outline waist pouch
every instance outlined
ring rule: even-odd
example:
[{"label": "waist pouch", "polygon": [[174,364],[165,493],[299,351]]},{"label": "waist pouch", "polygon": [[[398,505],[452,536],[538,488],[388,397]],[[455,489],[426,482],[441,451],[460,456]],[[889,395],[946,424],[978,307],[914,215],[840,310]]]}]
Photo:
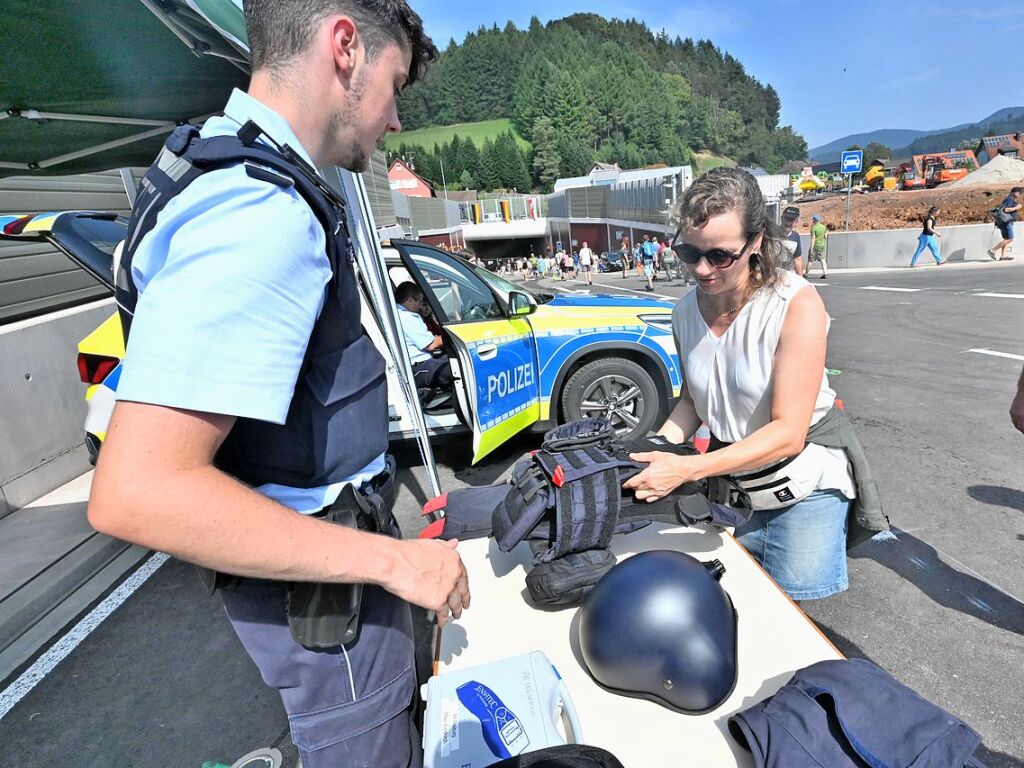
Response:
[{"label": "waist pouch", "polygon": [[[306,648],[317,649],[332,648],[351,643],[358,639],[362,584],[302,582],[289,583],[287,599],[287,615],[290,632],[295,641]],[[390,454],[386,459],[386,469],[358,491],[350,484],[346,484],[333,504],[315,516],[327,522],[373,533],[399,537],[400,533],[392,513],[395,495],[395,460]],[[206,569],[199,569],[201,581],[212,591],[223,588],[236,588],[244,579]]]},{"label": "waist pouch", "polygon": [[[766,511],[789,506],[809,496],[817,487],[822,475],[821,457],[806,447],[795,456],[784,459],[769,466],[747,473],[727,477],[728,482],[740,493],[740,504],[756,511]],[[722,447],[729,444],[717,442],[715,448]]]}]

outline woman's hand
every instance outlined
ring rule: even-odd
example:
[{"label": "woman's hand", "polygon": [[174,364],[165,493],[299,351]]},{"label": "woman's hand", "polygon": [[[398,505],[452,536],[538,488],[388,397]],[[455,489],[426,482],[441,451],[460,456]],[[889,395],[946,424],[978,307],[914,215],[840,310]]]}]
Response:
[{"label": "woman's hand", "polygon": [[635,491],[636,500],[653,502],[667,495],[685,482],[700,479],[698,472],[702,456],[681,456],[667,452],[655,451],[629,454],[632,461],[649,463],[648,467],[624,483],[622,488]]}]

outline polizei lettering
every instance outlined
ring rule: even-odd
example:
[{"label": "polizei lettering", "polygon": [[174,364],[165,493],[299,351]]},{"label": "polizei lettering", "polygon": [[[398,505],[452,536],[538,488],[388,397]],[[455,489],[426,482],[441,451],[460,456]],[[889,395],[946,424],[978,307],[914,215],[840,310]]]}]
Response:
[{"label": "polizei lettering", "polygon": [[534,382],[533,367],[531,363],[526,363],[487,376],[487,399],[490,403],[495,397],[504,398],[509,395],[532,386]]}]

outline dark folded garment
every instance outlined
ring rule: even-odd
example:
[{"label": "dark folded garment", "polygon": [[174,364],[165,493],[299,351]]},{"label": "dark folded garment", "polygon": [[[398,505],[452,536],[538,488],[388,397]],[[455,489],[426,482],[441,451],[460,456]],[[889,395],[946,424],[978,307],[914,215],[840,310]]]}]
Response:
[{"label": "dark folded garment", "polygon": [[788,684],[771,697],[730,718],[729,731],[740,744],[751,751],[757,768],[970,768],[984,768],[972,755],[980,744],[980,735],[953,715],[932,704],[868,660],[854,659],[819,662],[797,672]]}]

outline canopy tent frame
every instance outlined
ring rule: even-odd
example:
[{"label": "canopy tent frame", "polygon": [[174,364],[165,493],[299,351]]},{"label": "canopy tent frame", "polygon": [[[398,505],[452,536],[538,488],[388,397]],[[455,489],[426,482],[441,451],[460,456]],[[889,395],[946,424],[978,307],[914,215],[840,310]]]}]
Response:
[{"label": "canopy tent frame", "polygon": [[[237,67],[245,73],[249,73],[248,51],[247,46],[233,34],[214,22],[190,0],[185,0],[186,6],[175,4],[172,8],[168,3],[155,0],[139,0],[149,10],[180,40],[197,56],[209,55],[224,59]],[[210,30],[215,33],[211,37]]]},{"label": "canopy tent frame", "polygon": [[[51,120],[122,125],[154,126],[145,131],[42,160],[30,162],[16,162],[0,160],[0,168],[16,170],[36,171],[54,167],[69,162],[135,143],[167,133],[174,129],[178,123],[171,121],[154,120],[143,118],[129,118],[114,116],[48,112],[44,110],[11,108],[0,119],[13,118],[21,118],[33,120]],[[186,123],[201,124],[215,113],[209,113],[204,115],[188,119]]]},{"label": "canopy tent frame", "polygon": [[[8,144],[21,150],[22,158],[0,157],[0,173],[80,172],[119,167],[129,200],[134,200],[134,179],[126,167],[147,162],[157,153],[139,142],[152,142],[181,124],[201,124],[214,114],[216,87],[242,87],[241,76],[250,72],[241,0],[117,0],[96,10],[88,0],[77,0],[59,13],[45,3],[30,7],[30,20],[48,33],[40,36],[43,53],[37,64],[29,58],[11,59],[15,73],[32,73],[12,80],[0,114],[6,130],[15,122],[32,122],[42,129],[80,122],[86,139],[65,132],[36,142],[36,148],[15,130],[18,140]],[[359,277],[366,290],[369,311],[385,342],[390,369],[398,379],[398,396],[410,413],[430,487],[436,496],[442,492],[425,420],[391,294],[379,237],[363,178],[337,167],[323,172],[326,181],[342,191],[349,204],[350,229],[355,240]],[[121,42],[117,26],[130,17],[134,35],[148,46],[131,52],[135,57],[109,63],[110,40]],[[186,52],[149,26],[140,26],[141,18],[155,18],[175,36],[197,60],[208,56],[226,63],[197,72]],[[85,65],[73,72],[61,65],[78,53],[67,46],[68,40],[79,41]],[[16,25],[0,17],[0,28],[8,37],[21,33],[25,18]],[[120,127],[144,129],[127,135],[117,135],[116,130]],[[72,35],[53,21],[78,25]],[[99,156],[111,150],[120,150],[111,156]],[[75,18],[74,8],[87,15]],[[71,88],[65,81],[79,77]],[[163,55],[163,59],[147,59],[152,55]],[[163,69],[150,66],[160,60]],[[101,75],[111,71],[109,81]]]}]

